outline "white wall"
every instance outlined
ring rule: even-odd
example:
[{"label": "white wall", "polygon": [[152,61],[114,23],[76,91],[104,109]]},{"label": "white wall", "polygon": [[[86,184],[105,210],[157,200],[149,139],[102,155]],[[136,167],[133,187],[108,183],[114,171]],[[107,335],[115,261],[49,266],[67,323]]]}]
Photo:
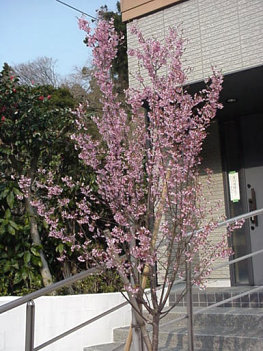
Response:
[{"label": "white wall", "polygon": [[[120,293],[109,293],[105,294],[97,294],[66,296],[53,296],[43,297],[35,300],[36,312],[35,339],[35,347],[42,343],[75,326],[125,301]],[[121,309],[97,321],[43,349],[46,351],[83,351],[83,347],[112,342],[112,329],[130,324],[130,307],[126,306]],[[24,305],[7,312],[0,315],[0,351],[23,351],[25,340],[25,315],[26,307]],[[0,306],[17,298],[15,297],[0,297]]]}]

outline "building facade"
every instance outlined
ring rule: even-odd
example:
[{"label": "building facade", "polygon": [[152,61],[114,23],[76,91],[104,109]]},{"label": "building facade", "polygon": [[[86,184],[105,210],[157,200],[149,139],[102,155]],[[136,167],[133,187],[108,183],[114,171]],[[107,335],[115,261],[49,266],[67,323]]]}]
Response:
[{"label": "building facade", "polygon": [[[263,208],[263,0],[257,0],[122,0],[121,5],[123,21],[127,22],[128,32],[128,48],[136,47],[136,40],[129,32],[129,26],[135,20],[145,36],[164,37],[167,30],[170,26],[179,25],[187,42],[183,58],[185,68],[192,67],[188,75],[188,82],[194,90],[202,87],[202,82],[211,72],[211,66],[215,66],[223,72],[224,76],[223,92],[221,98],[224,108],[217,115],[216,121],[211,126],[204,150],[204,167],[208,167],[213,170],[213,193],[207,195],[212,204],[221,199],[223,205],[219,214],[231,217],[258,208]],[[218,279],[230,279],[232,285],[263,285],[263,255],[258,255],[253,258],[236,264],[213,273],[212,277]],[[246,222],[243,228],[233,233],[230,243],[235,252],[235,257],[240,257],[247,253],[263,248],[263,215]],[[129,71],[133,72],[136,68],[137,63],[134,58],[129,58]],[[222,233],[219,229],[213,235],[214,241]],[[129,83],[133,87],[136,83],[131,74]]]}]

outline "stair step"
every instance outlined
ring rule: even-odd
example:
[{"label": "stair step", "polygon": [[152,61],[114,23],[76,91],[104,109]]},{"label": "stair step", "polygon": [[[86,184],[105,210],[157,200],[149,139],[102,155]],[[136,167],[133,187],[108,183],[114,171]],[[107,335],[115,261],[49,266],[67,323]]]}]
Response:
[{"label": "stair step", "polygon": [[123,343],[111,343],[107,344],[104,344],[92,346],[86,347],[82,350],[85,351],[123,351]]},{"label": "stair step", "polygon": [[[194,315],[194,351],[263,351],[263,286],[262,290],[237,299],[232,302],[223,304],[220,308],[212,308],[204,312]],[[181,351],[188,350],[187,319],[175,322],[172,321],[186,314],[186,301],[184,298],[169,314],[162,319],[160,323],[159,346],[158,351]],[[193,299],[194,311],[198,310],[215,303],[239,294],[251,289],[251,287],[226,287],[224,288],[208,288],[204,291],[193,288]],[[129,327],[114,329],[114,343],[94,346],[84,348],[84,351],[123,351],[129,328]],[[181,287],[177,286],[170,294],[170,307],[175,302],[180,293]],[[131,351],[137,351],[132,348]]]},{"label": "stair step", "polygon": [[[251,324],[255,325],[263,330],[263,309],[259,308],[228,308],[224,308],[212,308],[204,312],[196,314],[193,317],[195,327],[208,325],[209,326],[212,324],[229,326],[230,327],[234,325],[241,327],[246,326]],[[170,312],[160,321],[160,325],[165,324],[168,322],[175,320],[187,314],[186,308],[178,306],[175,310]],[[177,326],[186,326],[187,318],[173,322]],[[192,310],[198,311],[202,308],[197,307]],[[147,319],[147,314],[145,316]]]},{"label": "stair step", "polygon": [[[195,350],[216,350],[229,351],[233,350],[238,351],[244,350],[245,351],[263,351],[263,310],[254,308],[249,309],[235,308],[215,308],[206,312],[194,316],[194,334]],[[160,328],[159,343],[159,350],[168,351],[170,348],[174,350],[187,350],[188,346],[187,330],[186,325],[186,320],[169,324]],[[129,327],[119,328],[114,330],[114,342],[124,342],[127,336]],[[180,311],[170,313],[162,323],[170,322],[174,317],[176,318],[185,313],[185,309],[180,308]]]},{"label": "stair step", "polygon": [[[219,325],[232,327],[234,324],[240,328],[245,328],[249,325],[255,325],[263,330],[263,309],[259,308],[231,308],[224,307],[226,308],[213,308],[201,313],[195,314],[193,317],[195,327],[204,326]],[[166,317],[161,320],[161,324],[164,324],[168,322],[176,319],[187,314],[186,309],[178,307],[175,312],[170,312]],[[183,320],[175,322],[176,326],[185,326],[187,322],[186,318]],[[200,310],[199,306],[198,308],[194,308],[194,312]]]},{"label": "stair step", "polygon": [[[249,330],[244,330],[242,334],[239,329],[234,327],[231,329],[217,326],[217,327],[194,328],[194,342],[195,350],[209,351],[213,350],[228,351],[263,351],[263,341],[262,332],[259,332],[252,328]],[[188,345],[187,328],[172,328],[166,327],[166,331],[161,330],[159,336],[159,350],[168,350],[169,348],[175,350],[188,350]],[[124,341],[128,331],[128,328],[120,328],[114,334],[115,340]]]},{"label": "stair step", "polygon": [[[242,350],[246,351],[250,350],[257,351],[262,351],[263,347],[263,342],[262,333],[259,333],[255,328],[248,330],[244,330],[241,332],[239,328],[232,327],[232,329],[224,327],[212,326],[203,328],[199,327],[194,329],[194,342],[196,350],[223,350],[228,351],[233,350],[238,351]],[[167,348],[172,346],[179,347],[183,350],[188,350],[188,345],[187,328],[167,328],[167,330],[160,333],[159,345]]]},{"label": "stair step", "polygon": [[[98,345],[90,347],[85,347],[83,351],[123,351],[124,349],[124,343],[122,344],[112,343],[114,344],[106,344]],[[161,347],[157,349],[159,350],[157,351],[182,351],[182,348],[178,347],[171,347],[173,348],[165,347]],[[133,347],[132,345],[130,351],[135,351]],[[116,344],[116,348],[111,348],[115,346]],[[211,351],[210,349],[209,351]],[[121,346],[118,346],[119,345]]]}]

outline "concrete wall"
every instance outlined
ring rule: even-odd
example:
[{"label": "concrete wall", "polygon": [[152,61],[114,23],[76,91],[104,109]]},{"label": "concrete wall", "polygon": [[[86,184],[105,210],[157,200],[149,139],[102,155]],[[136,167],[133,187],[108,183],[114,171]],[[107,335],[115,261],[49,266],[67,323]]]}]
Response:
[{"label": "concrete wall", "polygon": [[[97,294],[66,296],[53,296],[43,297],[35,300],[36,310],[35,341],[35,347],[42,343],[75,326],[125,301],[120,293],[110,293],[106,294]],[[80,330],[49,346],[43,349],[46,351],[83,351],[83,347],[104,343],[108,343],[112,342],[112,329],[130,324],[130,307],[126,306],[121,309]],[[5,313],[0,315],[0,351],[23,351],[25,340],[25,306],[21,306]],[[0,297],[0,306],[17,298],[15,297]]]}]

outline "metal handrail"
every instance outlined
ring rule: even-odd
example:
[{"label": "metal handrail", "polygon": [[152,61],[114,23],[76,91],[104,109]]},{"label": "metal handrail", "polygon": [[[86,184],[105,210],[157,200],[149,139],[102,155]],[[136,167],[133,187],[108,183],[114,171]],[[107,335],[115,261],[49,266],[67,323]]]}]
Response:
[{"label": "metal handrail", "polygon": [[[26,351],[37,351],[76,331],[121,308],[129,303],[126,301],[94,317],[89,320],[78,325],[40,345],[34,348],[34,329],[34,305],[33,300],[40,297],[55,291],[61,288],[72,284],[87,277],[92,274],[102,272],[106,268],[102,266],[98,266],[79,273],[73,276],[38,290],[32,293],[0,306],[0,314],[27,303],[27,307],[29,316],[28,320],[29,328],[28,338],[26,338]],[[261,209],[246,213],[218,223],[214,229],[234,223],[241,220],[256,216],[263,213],[263,208]],[[258,287],[251,290],[249,290],[243,293],[214,304],[197,311],[193,311],[190,308],[191,315],[203,312],[207,310],[246,295],[263,288],[263,287]],[[215,270],[235,263],[256,255],[263,252],[263,249],[221,264],[213,268]],[[189,317],[189,313],[185,315],[161,325],[161,326],[165,326],[188,317]],[[201,229],[188,233],[188,236],[197,234],[203,230],[202,227]],[[175,285],[183,281],[178,280],[173,283]]]},{"label": "metal handrail", "polygon": [[[253,288],[249,290],[233,296],[231,297],[203,308],[198,310],[193,310],[193,315],[194,315],[205,312],[210,309],[214,308],[226,303],[230,302],[234,300],[245,296],[255,292],[259,291],[263,289],[263,286],[258,286],[260,287]],[[178,322],[188,318],[188,314],[184,314],[183,316],[177,318],[161,324],[160,327],[165,327],[176,322]]]},{"label": "metal handrail", "polygon": [[40,345],[39,345],[33,349],[33,351],[37,351],[57,341],[84,327],[108,315],[120,309],[125,306],[130,302],[126,301],[122,303],[98,315],[92,318],[87,321],[80,324],[68,330]]},{"label": "metal handrail", "polygon": [[[80,280],[84,279],[88,276],[92,274],[102,272],[105,268],[102,266],[97,266],[92,268],[60,281],[46,287],[40,289],[27,295],[21,297],[14,301],[5,304],[0,306],[0,314],[24,304],[30,301],[53,292],[61,288],[72,284]],[[258,210],[257,210],[246,213],[218,223],[215,229],[224,226],[231,224],[243,219],[247,219],[258,215],[263,213],[263,208]],[[262,252],[263,250],[260,250],[241,257],[219,265],[212,269],[215,270],[231,264],[235,263],[253,256]],[[202,228],[193,232],[189,232],[188,235],[197,234],[202,230]],[[175,280],[174,285],[182,283],[182,280]]]},{"label": "metal handrail", "polygon": [[217,226],[217,228],[220,227],[235,223],[243,219],[247,219],[258,215],[263,214],[263,208],[259,209],[236,216],[226,220],[218,223]]},{"label": "metal handrail", "polygon": [[22,305],[35,299],[53,292],[61,288],[72,284],[78,281],[83,279],[92,274],[102,272],[105,268],[102,266],[97,266],[92,268],[60,281],[46,287],[40,289],[27,295],[21,297],[14,301],[5,304],[0,306],[0,314]]},{"label": "metal handrail", "polygon": [[[193,311],[192,306],[192,292],[190,289],[189,293],[187,307],[187,313],[182,316],[165,323],[161,324],[160,327],[164,327],[173,323],[178,322],[187,318],[192,319],[195,314],[206,312],[208,310],[217,307],[221,305],[232,301],[238,298],[251,294],[251,293],[259,291],[263,289],[263,285],[246,291],[216,303],[208,306],[199,310]],[[218,223],[215,229],[219,227],[226,226],[237,222],[241,220],[250,218],[258,215],[263,213],[263,208],[258,210],[257,210],[246,213]],[[256,251],[238,258],[218,265],[212,268],[216,270],[221,268],[241,261],[246,259],[257,255],[263,253],[263,249]],[[188,326],[188,339],[193,341],[193,326],[190,327]],[[188,233],[188,236],[197,234],[203,230],[201,229],[193,232]],[[189,344],[189,350],[194,350],[193,346]],[[191,307],[188,306],[189,300]],[[189,338],[189,335],[191,335],[191,338]]]},{"label": "metal handrail", "polygon": [[255,251],[251,253],[235,259],[231,260],[227,262],[222,263],[214,267],[213,266],[213,270],[217,270],[226,266],[229,265],[236,263],[249,258],[259,254],[262,253],[263,253],[263,249],[260,250],[256,251]]},{"label": "metal handrail", "polygon": [[[247,219],[258,215],[263,214],[263,208],[256,210],[239,215],[226,220],[221,222],[217,223],[214,229],[214,230],[218,228],[223,227],[228,225],[233,224],[241,220],[245,220]],[[189,236],[197,234],[201,232],[204,228],[200,228],[200,229],[187,233],[187,236]]]},{"label": "metal handrail", "polygon": [[[233,217],[224,221],[217,223],[216,228],[215,226],[214,230],[220,227],[226,226],[237,222],[243,219],[248,219],[248,218],[256,216],[260,214],[263,214],[263,208],[258,210],[253,211]],[[263,249],[262,249],[243,256],[218,265],[213,267],[213,270],[217,270],[224,267],[238,262],[256,255],[260,253],[263,253]],[[199,233],[204,229],[202,228],[195,231],[187,233],[187,236],[194,235]],[[173,285],[177,285],[182,283],[182,279],[178,279],[174,281]]]}]

